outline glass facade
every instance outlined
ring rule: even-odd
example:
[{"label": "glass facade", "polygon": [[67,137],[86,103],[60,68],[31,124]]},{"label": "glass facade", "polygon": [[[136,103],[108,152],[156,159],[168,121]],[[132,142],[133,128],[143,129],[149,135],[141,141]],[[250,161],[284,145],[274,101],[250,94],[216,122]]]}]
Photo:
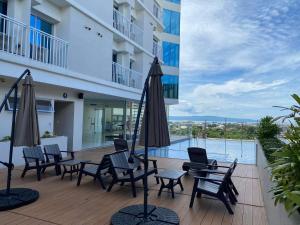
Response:
[{"label": "glass facade", "polygon": [[180,13],[178,12],[166,9],[164,9],[163,12],[163,18],[164,28],[164,32],[175,35],[180,35]]},{"label": "glass facade", "polygon": [[179,67],[179,44],[167,42],[163,42],[163,57],[164,65],[169,66],[175,67]]},{"label": "glass facade", "polygon": [[165,0],[167,1],[178,4],[181,4],[181,0]]},{"label": "glass facade", "polygon": [[164,96],[165,98],[178,99],[178,91],[179,81],[179,77],[175,75],[164,75],[163,77],[162,75],[162,80],[164,92]]},{"label": "glass facade", "polygon": [[3,1],[0,0],[0,13],[6,15],[7,15],[7,3]]}]

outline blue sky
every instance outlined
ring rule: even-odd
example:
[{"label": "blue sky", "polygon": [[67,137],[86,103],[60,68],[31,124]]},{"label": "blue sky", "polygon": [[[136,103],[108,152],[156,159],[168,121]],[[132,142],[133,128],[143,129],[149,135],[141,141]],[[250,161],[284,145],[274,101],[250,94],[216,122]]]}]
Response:
[{"label": "blue sky", "polygon": [[290,95],[294,93],[300,94],[300,0],[253,0],[249,1],[239,0],[182,0],[181,30],[180,83],[179,104],[170,108],[170,115],[213,115],[227,117],[233,117],[257,119],[267,115],[277,116],[283,114],[278,109],[271,107],[275,105],[290,106],[293,102]]}]

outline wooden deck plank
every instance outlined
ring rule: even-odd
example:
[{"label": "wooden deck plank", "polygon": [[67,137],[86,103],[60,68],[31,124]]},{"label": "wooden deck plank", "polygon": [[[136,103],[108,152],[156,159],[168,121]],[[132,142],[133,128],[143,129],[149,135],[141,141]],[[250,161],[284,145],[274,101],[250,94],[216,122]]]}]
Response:
[{"label": "wooden deck plank", "polygon": [[[132,198],[131,190],[128,184],[122,187],[115,185],[110,193],[103,191],[98,182],[94,183],[90,177],[83,177],[80,187],[76,187],[76,176],[72,182],[67,177],[63,180],[55,176],[53,169],[48,169],[40,182],[37,182],[35,172],[29,172],[24,179],[20,179],[20,175],[22,171],[22,167],[17,167],[13,172],[13,187],[26,187],[35,189],[40,192],[40,197],[38,201],[30,205],[7,212],[0,212],[0,224],[34,224],[48,225],[52,224],[67,225],[85,225],[94,224],[109,225],[112,214],[123,207],[134,204],[141,204],[143,201],[143,193],[142,182],[138,182],[137,198]],[[172,199],[170,194],[166,190],[162,193],[161,197],[157,197],[159,187],[156,183],[154,177],[149,178],[149,203],[172,209],[180,215],[181,225],[267,225],[266,218],[262,202],[260,183],[256,176],[257,172],[256,166],[239,164],[233,176],[233,180],[240,194],[238,198],[239,203],[232,207],[235,213],[234,215],[230,215],[220,201],[203,196],[201,199],[195,199],[194,207],[189,209],[189,204],[194,180],[191,175],[182,177],[182,181],[185,189],[183,192],[177,187],[175,190],[175,199]],[[180,169],[184,161],[180,160],[163,158],[158,158],[158,167],[162,169]],[[111,149],[107,149],[82,152],[76,154],[82,159],[101,159],[102,155],[111,151]],[[4,170],[0,170],[0,187],[4,187],[6,177]]]}]

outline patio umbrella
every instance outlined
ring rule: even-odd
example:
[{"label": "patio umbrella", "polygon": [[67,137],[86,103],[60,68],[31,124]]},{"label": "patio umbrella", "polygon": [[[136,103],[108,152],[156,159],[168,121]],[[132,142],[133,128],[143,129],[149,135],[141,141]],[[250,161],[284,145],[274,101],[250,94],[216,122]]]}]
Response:
[{"label": "patio umbrella", "polygon": [[[4,162],[0,161],[0,163],[7,167],[8,172],[7,175],[7,186],[5,190],[0,190],[0,211],[13,209],[24,205],[29,204],[37,200],[39,196],[38,192],[34,190],[26,188],[11,188],[11,174],[14,167],[12,162],[13,156],[13,146],[33,146],[41,143],[40,142],[37,115],[35,101],[35,95],[33,82],[32,78],[28,69],[27,68],[11,87],[0,106],[0,113],[10,97],[10,95],[14,92],[13,98],[14,100],[12,114],[11,136],[10,141],[10,147],[9,158],[8,162]],[[18,98],[18,86],[24,76],[26,76],[25,80],[24,80],[17,118],[17,126],[16,123],[16,118]]]},{"label": "patio umbrella", "polygon": [[[141,129],[140,136],[140,145],[145,146],[145,134],[148,133],[148,140],[147,147],[162,147],[169,146],[170,142],[168,126],[167,117],[165,107],[164,97],[163,90],[163,86],[161,80],[163,73],[160,65],[157,58],[156,58],[153,63],[151,67],[149,72],[150,82],[148,93],[148,103],[146,103]],[[145,118],[148,117],[148,132],[145,132]],[[146,112],[148,115],[146,116]]]},{"label": "patio umbrella", "polygon": [[143,104],[145,103],[145,108],[142,123],[139,144],[145,147],[144,164],[144,205],[133,205],[124,208],[112,216],[112,225],[138,224],[140,225],[153,224],[179,224],[179,219],[176,213],[170,209],[158,207],[152,205],[148,205],[148,182],[147,178],[148,168],[148,147],[160,147],[169,146],[170,142],[167,119],[164,100],[163,89],[161,78],[163,74],[158,58],[155,57],[145,82],[139,106],[132,143],[131,156],[128,162],[133,161],[133,156],[135,153],[135,146],[141,113]]},{"label": "patio umbrella", "polygon": [[36,107],[36,103],[34,86],[32,77],[29,75],[27,75],[24,81],[20,100],[19,107],[16,119],[16,130],[15,137],[14,146],[27,146],[31,147],[33,146],[40,145],[40,138],[38,121],[38,117]]}]

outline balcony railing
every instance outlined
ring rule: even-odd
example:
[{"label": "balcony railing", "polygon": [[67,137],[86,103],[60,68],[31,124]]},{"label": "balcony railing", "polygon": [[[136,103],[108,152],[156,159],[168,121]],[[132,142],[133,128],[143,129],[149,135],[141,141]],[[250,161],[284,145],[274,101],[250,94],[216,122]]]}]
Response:
[{"label": "balcony railing", "polygon": [[25,56],[26,42],[26,25],[2,14],[0,14],[0,50],[12,54]]},{"label": "balcony railing", "polygon": [[29,57],[34,60],[49,64],[52,64],[57,66],[66,68],[67,66],[68,43],[65,41],[47,33],[41,31],[32,27],[30,29],[30,48]]},{"label": "balcony railing", "polygon": [[114,9],[113,14],[113,25],[115,29],[116,29],[129,38],[135,42],[142,46],[143,44],[143,30],[138,26],[132,22],[127,18],[121,14],[118,10]]},{"label": "balcony railing", "polygon": [[159,60],[162,60],[162,47],[155,41],[153,41],[153,46],[152,53],[153,55],[158,57]]},{"label": "balcony railing", "polygon": [[112,81],[126,86],[141,89],[142,87],[142,74],[138,72],[125,67],[120,64],[113,62],[112,63]]},{"label": "balcony railing", "polygon": [[29,26],[6,16],[7,15],[0,14],[0,51],[29,58],[36,61],[61,67],[67,68],[68,46],[68,42]]}]

